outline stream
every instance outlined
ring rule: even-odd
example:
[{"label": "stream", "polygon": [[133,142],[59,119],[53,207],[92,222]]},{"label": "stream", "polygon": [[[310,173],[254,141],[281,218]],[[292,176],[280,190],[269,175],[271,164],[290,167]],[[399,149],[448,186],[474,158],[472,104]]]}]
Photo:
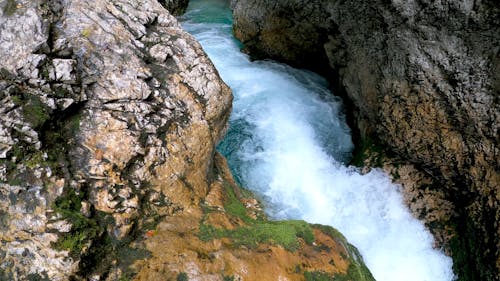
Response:
[{"label": "stream", "polygon": [[392,184],[388,175],[376,169],[366,174],[361,174],[358,168],[347,166],[353,147],[349,128],[346,122],[341,100],[330,93],[326,80],[311,72],[292,68],[286,65],[270,61],[250,61],[247,55],[240,52],[242,46],[232,35],[232,15],[226,0],[191,0],[187,13],[181,19],[183,27],[197,38],[215,65],[224,81],[230,86],[234,93],[233,110],[227,135],[217,148],[228,160],[229,165],[237,181],[246,188],[252,191],[264,202],[266,213],[273,219],[302,219],[312,223],[331,225],[343,233],[350,242],[358,248],[374,277],[379,281],[453,281],[452,260],[440,251],[433,248],[433,238],[421,222],[414,218],[404,204],[398,185]]}]

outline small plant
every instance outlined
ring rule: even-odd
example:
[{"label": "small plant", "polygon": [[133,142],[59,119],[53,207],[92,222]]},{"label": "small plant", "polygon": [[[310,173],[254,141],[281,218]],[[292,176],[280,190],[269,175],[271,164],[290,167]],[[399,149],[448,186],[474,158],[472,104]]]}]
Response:
[{"label": "small plant", "polygon": [[17,4],[15,0],[7,0],[5,5],[3,8],[3,14],[7,16],[11,16],[16,12],[17,8]]},{"label": "small plant", "polygon": [[34,152],[36,153],[31,154],[27,161],[25,162],[27,167],[31,169],[33,169],[42,164],[44,161],[43,153],[40,151]]},{"label": "small plant", "polygon": [[69,250],[72,255],[78,255],[89,242],[97,237],[101,231],[101,228],[96,221],[85,217],[80,212],[82,196],[77,194],[73,189],[68,189],[64,195],[56,199],[56,200],[52,208],[65,219],[72,223],[71,231],[62,235],[54,244],[54,248],[62,250]]},{"label": "small plant", "polygon": [[224,208],[228,214],[232,215],[230,216],[238,217],[244,221],[244,222],[249,223],[253,222],[253,219],[248,216],[247,214],[247,210],[245,207],[237,197],[233,189],[233,186],[225,182],[224,186],[226,193],[227,197],[224,203]]},{"label": "small plant", "polygon": [[92,31],[91,27],[87,27],[81,31],[81,35],[86,38],[87,38],[91,35]]},{"label": "small plant", "polygon": [[15,95],[12,95],[11,97],[11,101],[17,106],[22,105],[22,100],[19,96]]},{"label": "small plant", "polygon": [[36,129],[40,128],[49,118],[50,116],[51,109],[46,105],[37,97],[33,95],[27,95],[25,103],[23,107],[23,115],[26,120]]},{"label": "small plant", "polygon": [[176,280],[179,281],[187,281],[189,280],[188,275],[184,272],[180,272],[177,276]]},{"label": "small plant", "polygon": [[332,281],[336,280],[334,277],[324,272],[320,271],[308,271],[303,273],[306,281]]}]

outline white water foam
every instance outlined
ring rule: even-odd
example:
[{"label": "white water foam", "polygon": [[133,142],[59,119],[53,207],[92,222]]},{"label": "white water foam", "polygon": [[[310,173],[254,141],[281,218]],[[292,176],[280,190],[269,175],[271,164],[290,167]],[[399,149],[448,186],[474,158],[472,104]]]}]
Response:
[{"label": "white water foam", "polygon": [[[309,72],[298,70],[272,62],[250,62],[247,56],[240,52],[238,43],[232,38],[230,22],[226,22],[228,11],[222,11],[226,16],[218,16],[214,23],[196,23],[196,17],[202,14],[204,19],[210,18],[203,6],[205,2],[209,5],[214,1],[193,1],[182,25],[199,40],[224,79],[231,87],[235,96],[230,131],[220,148],[227,158],[236,176],[244,186],[260,195],[264,199],[268,213],[274,218],[300,219],[333,226],[342,232],[352,244],[359,249],[369,269],[378,281],[449,281],[454,279],[451,259],[432,247],[433,238],[420,222],[411,216],[396,185],[392,184],[385,173],[375,170],[362,176],[358,170],[343,164],[352,149],[350,134],[342,113],[340,101],[329,94],[323,79]],[[217,14],[212,4],[210,13]]]}]

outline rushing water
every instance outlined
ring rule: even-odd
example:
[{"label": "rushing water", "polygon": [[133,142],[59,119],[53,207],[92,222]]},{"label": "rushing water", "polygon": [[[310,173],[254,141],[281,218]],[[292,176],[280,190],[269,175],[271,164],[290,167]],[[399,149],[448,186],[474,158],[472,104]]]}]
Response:
[{"label": "rushing water", "polygon": [[218,149],[227,157],[234,175],[241,184],[253,191],[264,200],[268,214],[275,219],[303,219],[310,222],[331,225],[338,229],[360,250],[368,267],[378,281],[453,281],[452,260],[439,251],[432,248],[433,238],[420,222],[412,217],[403,202],[397,186],[392,184],[386,174],[376,170],[362,176],[356,168],[345,166],[353,147],[349,129],[346,124],[340,100],[329,94],[325,80],[310,72],[296,69],[270,61],[250,62],[247,56],[240,52],[241,45],[231,35],[231,13],[226,0],[191,0],[189,10],[183,18],[183,27],[198,39],[228,85],[232,88],[234,96],[233,111],[230,121],[230,130]]}]

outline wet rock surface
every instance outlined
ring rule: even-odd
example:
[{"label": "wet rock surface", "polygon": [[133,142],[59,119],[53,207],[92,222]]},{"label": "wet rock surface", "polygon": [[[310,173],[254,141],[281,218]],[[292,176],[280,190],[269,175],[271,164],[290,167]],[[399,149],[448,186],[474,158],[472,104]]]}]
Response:
[{"label": "wet rock surface", "polygon": [[239,188],[234,181],[224,158],[216,154],[215,161],[215,179],[210,186],[208,194],[198,206],[191,206],[177,215],[168,217],[159,224],[155,230],[146,233],[145,245],[152,255],[147,259],[134,264],[138,271],[136,279],[141,281],[170,280],[212,280],[216,281],[235,280],[340,280],[374,281],[373,277],[363,263],[362,258],[354,247],[348,243],[344,237],[333,228],[319,225],[310,225],[302,221],[269,221],[263,214],[260,204],[246,191]]},{"label": "wet rock surface", "polygon": [[269,57],[329,74],[333,85],[352,102],[352,109],[363,143],[375,143],[390,153],[393,174],[408,176],[405,187],[407,199],[416,215],[426,220],[440,242],[450,250],[454,258],[455,270],[462,280],[498,280],[500,269],[500,174],[498,129],[500,125],[499,84],[500,62],[498,48],[500,40],[500,9],[495,1],[443,1],[439,2],[419,1],[308,1],[291,0],[273,1],[251,0],[232,0],[235,34],[245,45],[246,50],[257,58]]}]

